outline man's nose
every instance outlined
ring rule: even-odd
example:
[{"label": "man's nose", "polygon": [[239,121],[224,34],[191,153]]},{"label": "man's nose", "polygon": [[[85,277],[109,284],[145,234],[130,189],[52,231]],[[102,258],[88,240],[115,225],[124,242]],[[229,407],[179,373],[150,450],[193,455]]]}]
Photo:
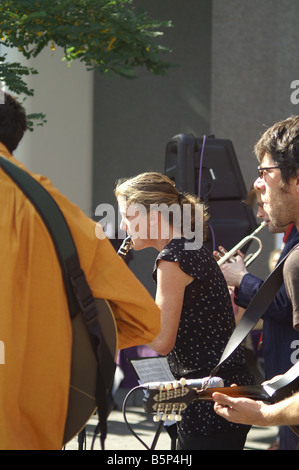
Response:
[{"label": "man's nose", "polygon": [[254,181],[253,187],[254,186],[255,191],[263,191],[264,187],[264,182],[263,178],[259,177]]},{"label": "man's nose", "polygon": [[264,217],[264,212],[260,209],[262,208],[259,208],[256,215],[258,217],[256,218],[263,219]]}]

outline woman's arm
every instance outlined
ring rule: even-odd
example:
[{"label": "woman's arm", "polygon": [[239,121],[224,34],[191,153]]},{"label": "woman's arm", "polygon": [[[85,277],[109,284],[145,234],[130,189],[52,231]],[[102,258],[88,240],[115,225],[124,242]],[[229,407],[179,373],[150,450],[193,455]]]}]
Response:
[{"label": "woman's arm", "polygon": [[181,313],[183,303],[185,288],[193,279],[193,278],[182,271],[178,262],[171,262],[163,260],[160,260],[157,269],[157,280],[156,303],[161,308],[161,330],[157,337],[148,346],[160,354],[165,355],[169,353],[174,346],[176,339]]}]

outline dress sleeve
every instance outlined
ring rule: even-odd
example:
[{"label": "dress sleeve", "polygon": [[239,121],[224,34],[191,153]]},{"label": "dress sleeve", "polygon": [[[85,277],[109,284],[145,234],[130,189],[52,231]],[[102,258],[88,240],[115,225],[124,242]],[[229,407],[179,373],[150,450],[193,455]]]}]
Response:
[{"label": "dress sleeve", "polygon": [[184,241],[181,239],[174,239],[161,251],[156,260],[153,276],[156,282],[156,272],[158,264],[161,259],[172,262],[178,262],[181,268],[185,273],[198,280],[203,281],[205,277],[205,270],[211,269],[211,262],[205,255],[204,249],[196,250],[186,250],[184,246]]}]

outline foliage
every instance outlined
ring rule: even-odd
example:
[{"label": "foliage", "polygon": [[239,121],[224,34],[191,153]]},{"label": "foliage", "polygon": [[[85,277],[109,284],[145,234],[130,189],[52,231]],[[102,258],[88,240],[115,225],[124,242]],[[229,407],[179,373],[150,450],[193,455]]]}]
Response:
[{"label": "foliage", "polygon": [[[28,96],[33,96],[34,92],[33,90],[28,88],[22,77],[38,73],[35,69],[26,67],[16,62],[12,63],[5,62],[6,57],[6,53],[1,57],[0,55],[0,79],[4,81],[8,84],[11,92],[18,94],[24,94]],[[33,113],[31,114],[27,114],[28,127],[30,131],[34,131],[33,130],[35,122],[37,126],[42,126],[46,121],[44,113]]]},{"label": "foliage", "polygon": [[[0,7],[0,46],[16,47],[23,55],[27,59],[37,56],[44,48],[49,47],[53,50],[59,45],[64,51],[64,59],[69,65],[74,60],[78,60],[85,64],[86,70],[96,70],[105,75],[117,74],[126,78],[136,78],[135,71],[136,67],[144,67],[151,73],[163,76],[171,65],[160,58],[161,54],[168,53],[169,49],[159,44],[157,39],[162,35],[161,29],[171,26],[170,22],[151,19],[145,11],[137,11],[133,4],[133,0],[1,0]],[[0,80],[4,81],[9,89],[17,94],[23,93],[31,97],[34,92],[29,88],[24,80],[26,76],[37,73],[35,69],[16,63],[7,63],[5,53],[0,58]]]}]

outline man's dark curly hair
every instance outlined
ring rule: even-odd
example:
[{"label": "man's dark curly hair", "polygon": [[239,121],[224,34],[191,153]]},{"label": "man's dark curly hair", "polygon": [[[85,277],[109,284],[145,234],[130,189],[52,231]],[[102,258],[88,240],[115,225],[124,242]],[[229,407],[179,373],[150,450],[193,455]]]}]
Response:
[{"label": "man's dark curly hair", "polygon": [[291,178],[295,178],[299,169],[299,116],[295,115],[276,123],[265,132],[255,146],[254,151],[257,158],[261,163],[266,153],[268,153],[281,170],[282,181],[288,184],[290,179]]},{"label": "man's dark curly hair", "polygon": [[26,114],[24,108],[10,95],[4,92],[4,103],[0,105],[0,142],[4,144],[11,154],[16,149],[24,134],[27,128],[27,121]]}]

